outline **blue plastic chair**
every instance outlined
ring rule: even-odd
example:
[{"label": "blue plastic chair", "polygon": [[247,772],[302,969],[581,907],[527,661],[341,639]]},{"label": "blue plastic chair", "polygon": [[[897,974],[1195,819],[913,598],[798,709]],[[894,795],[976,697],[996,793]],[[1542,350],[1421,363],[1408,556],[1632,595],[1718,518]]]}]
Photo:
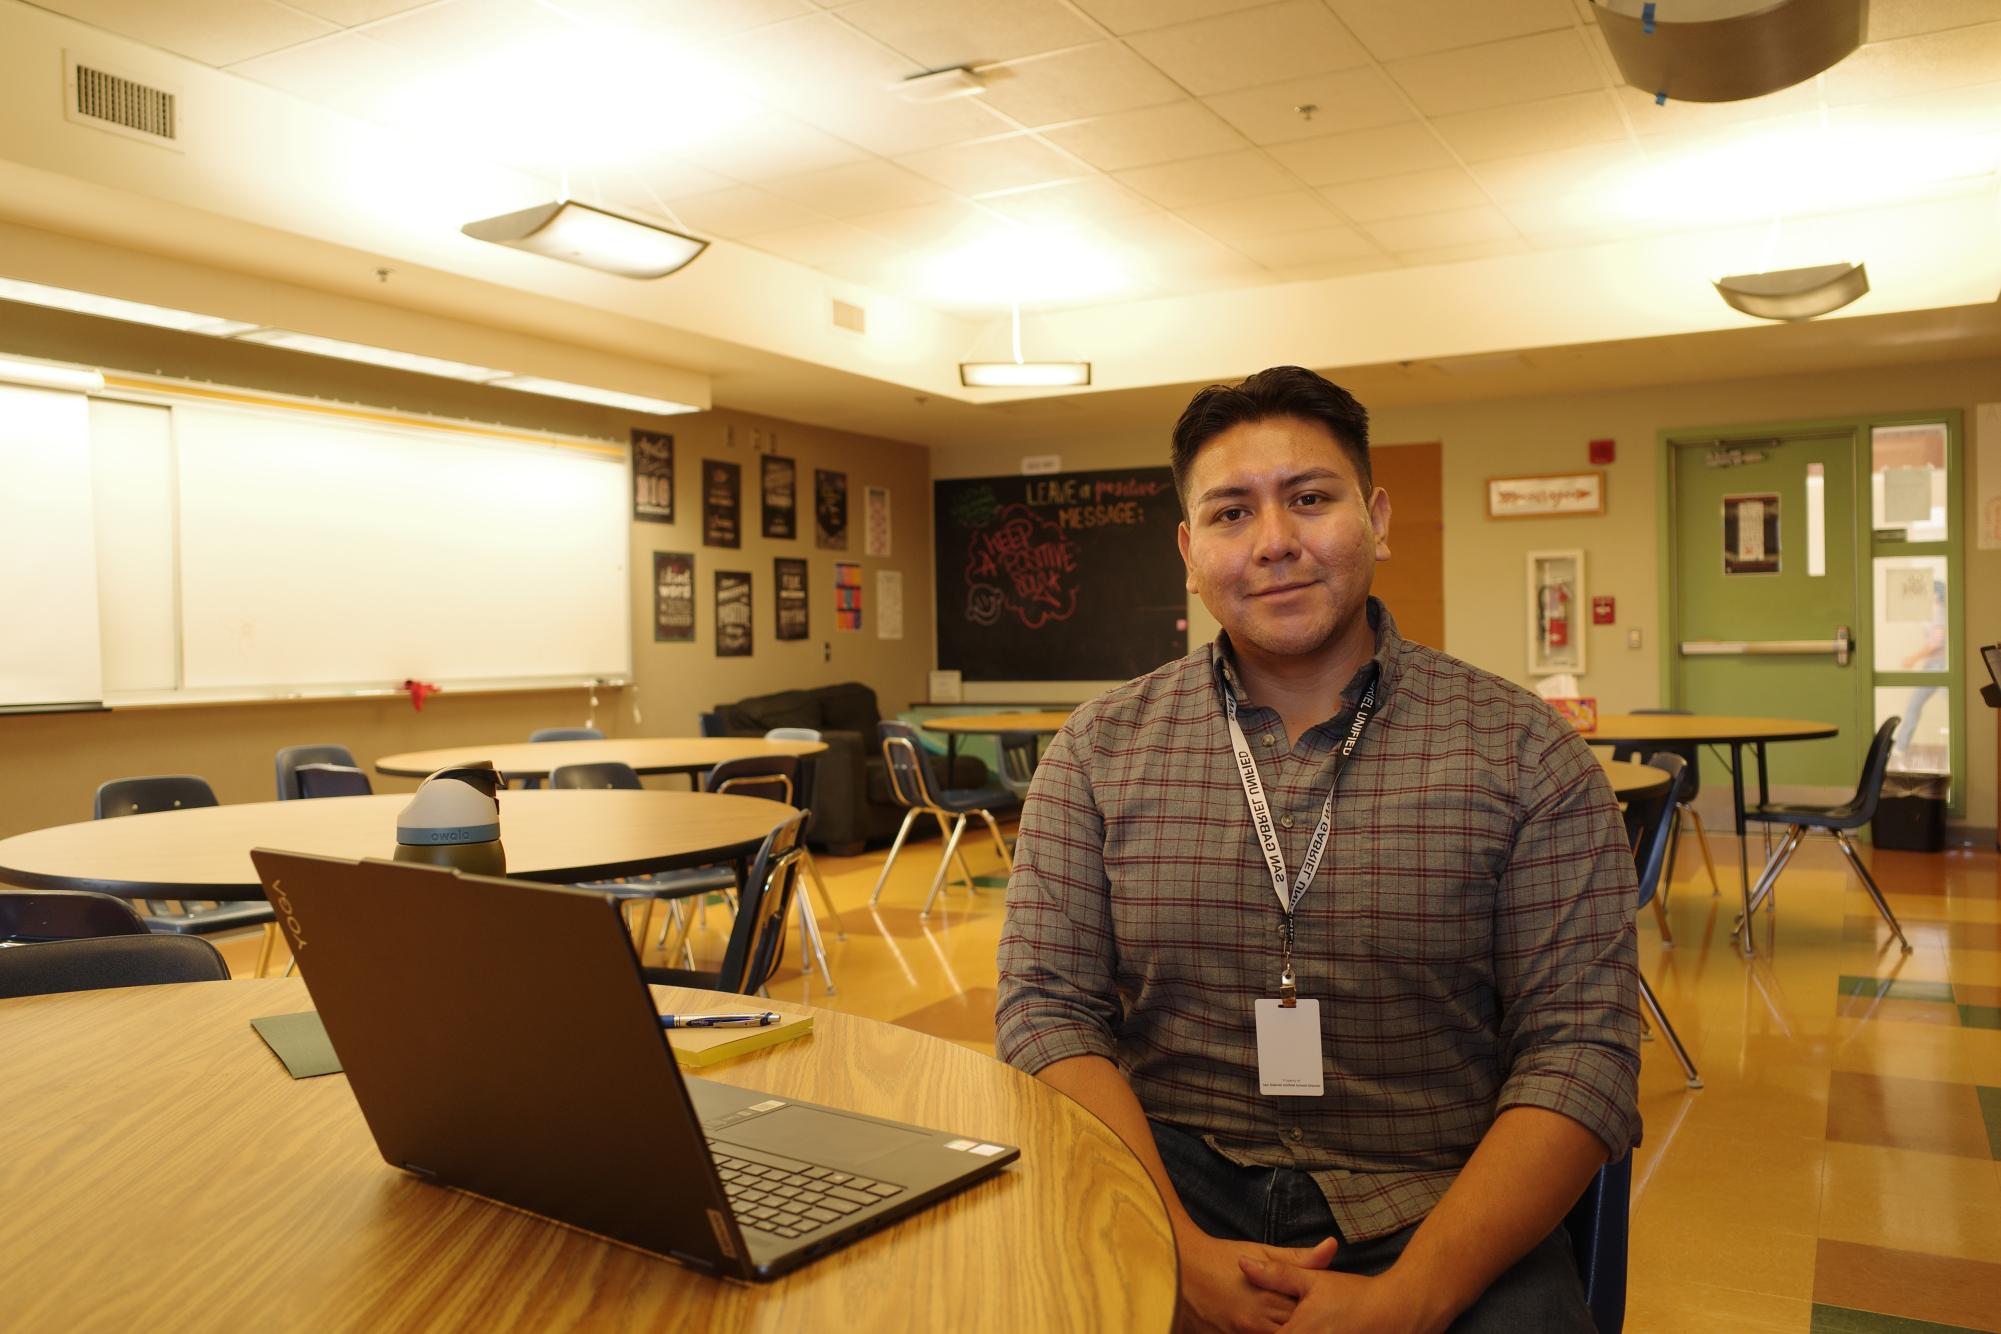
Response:
[{"label": "blue plastic chair", "polygon": [[978,814],[988,827],[1004,864],[1011,873],[1012,857],[991,810],[1013,804],[1014,797],[1005,786],[996,784],[976,789],[941,789],[932,770],[931,758],[914,727],[902,722],[885,720],[877,724],[893,797],[908,809],[870,898],[872,906],[878,901],[891,867],[919,815],[931,814],[948,840],[936,875],[919,917],[926,916],[944,886],[950,864],[956,854],[970,890],[978,887],[959,845],[970,815]]}]

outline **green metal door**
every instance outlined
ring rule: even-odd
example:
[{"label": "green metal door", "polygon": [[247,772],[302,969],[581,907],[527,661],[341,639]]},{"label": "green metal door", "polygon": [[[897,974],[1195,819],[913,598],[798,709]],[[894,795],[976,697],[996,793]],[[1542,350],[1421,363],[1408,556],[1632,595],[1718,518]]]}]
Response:
[{"label": "green metal door", "polygon": [[[1837,738],[1772,744],[1768,751],[1773,788],[1807,787],[1852,792],[1870,731],[1867,721],[1868,631],[1858,584],[1854,431],[1820,431],[1773,439],[1670,441],[1674,548],[1672,563],[1671,696],[1676,706],[1696,713],[1802,719],[1831,723],[1842,729]],[[1729,781],[1707,757],[1704,783]],[[1831,645],[1844,637],[1854,645],[1839,655]]]}]

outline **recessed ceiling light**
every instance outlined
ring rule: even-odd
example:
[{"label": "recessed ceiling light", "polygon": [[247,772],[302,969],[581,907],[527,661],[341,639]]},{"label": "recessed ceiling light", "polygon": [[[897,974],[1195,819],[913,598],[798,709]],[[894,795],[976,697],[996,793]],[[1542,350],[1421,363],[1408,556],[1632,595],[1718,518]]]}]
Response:
[{"label": "recessed ceiling light", "polygon": [[229,320],[209,315],[0,277],[0,298],[35,305],[183,331],[219,336],[227,336],[259,327],[253,323]]},{"label": "recessed ceiling light", "polygon": [[673,415],[702,411],[699,406],[537,376],[517,375],[491,381],[492,386],[661,415]]},{"label": "recessed ceiling light", "polygon": [[707,248],[708,242],[670,229],[567,199],[469,223],[461,229],[468,236],[631,278],[649,279],[666,276],[687,265]]}]

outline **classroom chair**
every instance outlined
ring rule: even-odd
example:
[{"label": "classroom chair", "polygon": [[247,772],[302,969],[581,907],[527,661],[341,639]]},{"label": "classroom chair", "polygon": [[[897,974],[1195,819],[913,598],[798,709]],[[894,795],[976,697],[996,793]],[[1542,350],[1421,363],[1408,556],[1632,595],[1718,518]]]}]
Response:
[{"label": "classroom chair", "polygon": [[[1646,763],[1670,775],[1667,790],[1653,796],[1634,798],[1627,803],[1626,822],[1635,851],[1638,886],[1637,909],[1644,911],[1651,901],[1658,907],[1657,893],[1664,878],[1664,868],[1672,862],[1672,847],[1678,832],[1678,815],[1691,767],[1677,754],[1656,751]],[[1688,1088],[1703,1088],[1702,1080],[1676,1031],[1666,1017],[1643,972],[1637,976],[1642,1001],[1655,1026],[1666,1039],[1684,1071]]]},{"label": "classroom chair", "polygon": [[307,799],[372,795],[372,785],[365,772],[357,767],[326,763],[299,765],[294,774],[300,797]]},{"label": "classroom chair", "polygon": [[764,839],[739,890],[737,914],[721,965],[714,973],[650,967],[644,970],[648,983],[709,989],[738,994],[763,994],[783,957],[786,916],[795,897],[806,814],[801,812],[786,819]]},{"label": "classroom chair", "polygon": [[[1657,744],[1643,753],[1638,745],[1622,745],[1613,746],[1612,758],[1616,761],[1646,761],[1654,755],[1673,754],[1683,758],[1688,766],[1685,786],[1677,814],[1677,827],[1683,817],[1693,824],[1704,861],[1705,869],[1712,886],[1712,897],[1721,894],[1714,861],[1700,814],[1694,804],[1700,792],[1700,767],[1698,749],[1694,744]],[[1679,840],[1678,828],[1660,891],[1660,901],[1664,906],[1671,891]],[[1672,716],[1691,716],[1691,711],[1682,709],[1632,709],[1633,715]],[[1672,944],[1671,937],[1666,937],[1666,943]]]},{"label": "classroom chair", "polygon": [[[540,743],[604,739],[601,731],[594,727],[550,727],[533,730],[529,738],[530,743]],[[535,789],[540,787],[540,779],[535,777],[524,778],[522,785],[524,789]]]},{"label": "classroom chair", "polygon": [[[770,756],[740,758],[715,765],[704,778],[704,790],[711,793],[761,796],[799,808],[810,825],[811,813],[806,804],[809,757]],[[831,995],[835,989],[817,921],[809,896],[802,894],[796,897],[802,946],[809,949]],[[820,891],[831,913],[834,907],[823,885]],[[801,862],[810,865],[810,856],[801,845]]]},{"label": "classroom chair", "polygon": [[1871,743],[1855,793],[1847,802],[1832,807],[1776,804],[1753,807],[1745,812],[1747,822],[1784,826],[1787,831],[1765,865],[1736,923],[1748,942],[1752,913],[1768,898],[1775,904],[1776,883],[1807,833],[1817,828],[1830,833],[1863,883],[1873,903],[1906,954],[1913,950],[1894,914],[1847,835],[1872,821],[1876,810],[1899,717],[1892,716],[1881,725]]},{"label": "classroom chair", "polygon": [[56,940],[0,950],[0,999],[99,989],[169,983],[226,980],[231,976],[221,955],[207,941],[188,936],[139,934]]},{"label": "classroom chair", "polygon": [[[817,792],[818,770],[818,755],[798,756],[799,785],[793,804],[808,814],[806,837],[810,837],[812,822],[811,807]],[[836,927],[837,939],[846,940],[844,925],[807,846],[802,853],[802,861],[808,883],[820,897],[823,906]],[[765,740],[820,743],[823,739],[819,730],[805,727],[778,727],[765,732]]]},{"label": "classroom chair", "polygon": [[979,888],[959,846],[970,815],[978,814],[987,825],[1005,866],[1012,872],[1011,854],[990,809],[1011,804],[1009,789],[997,784],[977,789],[942,789],[937,785],[929,756],[914,727],[904,722],[885,720],[877,724],[894,798],[907,810],[870,898],[871,907],[878,901],[891,867],[919,815],[932,814],[946,838],[946,847],[919,917],[926,917],[944,885],[952,859],[956,854],[970,891]]},{"label": "classroom chair", "polygon": [[0,888],[0,942],[19,944],[104,936],[148,934],[146,922],[130,901],[112,895],[86,891]]},{"label": "classroom chair", "polygon": [[[117,818],[168,810],[213,807],[219,804],[209,783],[195,775],[153,775],[113,780],[99,786],[93,798],[93,819]],[[255,974],[265,977],[276,940],[275,914],[268,903],[260,901],[220,903],[182,913],[145,915],[148,930],[155,933],[200,936],[261,926],[265,934]]]},{"label": "classroom chair", "polygon": [[279,800],[301,799],[303,795],[296,775],[299,768],[309,764],[328,764],[358,769],[355,758],[347,747],[332,743],[309,743],[285,747],[276,752],[275,763],[277,795]]},{"label": "classroom chair", "polygon": [[1627,1281],[1632,1160],[1629,1152],[1617,1162],[1601,1168],[1566,1217],[1564,1224],[1597,1334],[1622,1334]]}]

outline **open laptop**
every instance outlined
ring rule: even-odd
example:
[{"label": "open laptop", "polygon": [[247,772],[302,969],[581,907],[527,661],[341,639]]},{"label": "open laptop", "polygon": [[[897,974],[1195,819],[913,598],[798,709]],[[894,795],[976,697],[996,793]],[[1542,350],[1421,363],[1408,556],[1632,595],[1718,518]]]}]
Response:
[{"label": "open laptop", "polygon": [[728,1277],[772,1279],[996,1172],[1019,1157],[1019,1149],[684,1077],[674,1059],[615,900],[610,895],[386,861],[349,861],[259,849],[251,855],[363,1114],[386,1161],[428,1181],[487,1197]]}]

